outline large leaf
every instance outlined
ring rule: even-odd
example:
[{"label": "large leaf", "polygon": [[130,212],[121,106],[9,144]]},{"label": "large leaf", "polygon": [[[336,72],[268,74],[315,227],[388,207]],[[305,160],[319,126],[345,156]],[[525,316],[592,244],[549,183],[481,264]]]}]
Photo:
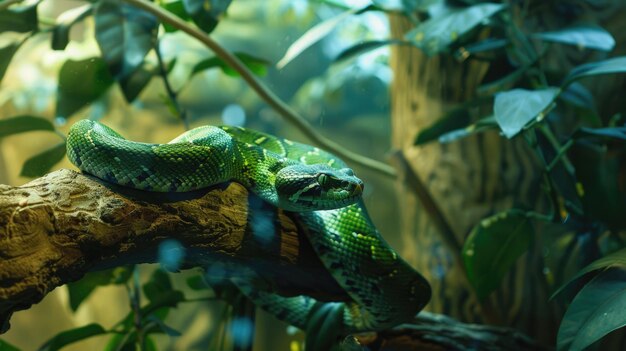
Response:
[{"label": "large leaf", "polygon": [[139,95],[148,84],[151,80],[155,73],[155,69],[144,63],[140,68],[136,70],[131,74],[123,78],[119,79],[118,83],[127,102],[133,102]]},{"label": "large leaf", "polygon": [[52,31],[52,35],[51,46],[53,50],[64,50],[69,42],[70,31],[72,26],[89,15],[93,9],[93,5],[89,4],[86,4],[81,6],[73,8],[61,14],[57,20],[57,23]]},{"label": "large leaf", "polygon": [[46,118],[26,115],[2,119],[0,119],[0,138],[15,134],[32,131],[54,131],[55,128],[51,121]]},{"label": "large leaf", "polygon": [[210,33],[217,25],[221,17],[226,11],[232,0],[182,0],[184,8],[196,25],[207,33]]},{"label": "large leaf", "polygon": [[469,136],[473,134],[479,133],[490,130],[497,129],[498,126],[493,116],[489,116],[482,119],[464,128],[454,130],[441,134],[438,138],[439,143],[443,144],[446,143],[450,143]]},{"label": "large leaf", "polygon": [[560,91],[558,88],[548,88],[541,90],[534,90],[516,89],[497,94],[494,103],[494,115],[498,124],[506,137],[511,138],[521,131],[527,123],[538,117],[542,117],[541,115],[552,103]]},{"label": "large leaf", "polygon": [[0,83],[7,70],[12,58],[17,51],[21,45],[21,42],[17,43],[13,43],[1,48],[0,49]]},{"label": "large leaf", "polygon": [[601,27],[588,25],[580,25],[572,27],[564,28],[559,30],[546,32],[537,33],[533,34],[533,37],[548,41],[574,45],[581,49],[594,49],[604,51],[611,51],[615,45],[615,41],[611,34]]},{"label": "large leaf", "polygon": [[480,299],[484,299],[499,286],[503,277],[518,258],[529,248],[534,236],[534,229],[524,212],[517,210],[510,210],[482,220],[472,231],[464,243],[462,254],[468,278]]},{"label": "large leaf", "polygon": [[25,162],[20,173],[20,176],[27,177],[40,177],[46,173],[56,164],[64,158],[66,151],[66,143],[62,142],[53,147],[30,158]]},{"label": "large leaf", "polygon": [[39,2],[38,2],[33,5],[25,7],[11,8],[0,11],[0,33],[5,31],[22,32],[28,32],[38,30],[38,25],[37,6]]},{"label": "large leaf", "polygon": [[113,83],[113,79],[108,71],[104,62],[99,58],[90,58],[78,61],[69,60],[64,63],[60,71],[59,77],[56,112],[56,116],[65,118],[69,117],[78,110],[102,96]]},{"label": "large leaf", "polygon": [[465,127],[469,124],[471,120],[468,109],[463,107],[454,109],[428,127],[419,132],[414,141],[414,145],[421,145],[437,139],[442,135],[448,132]]},{"label": "large leaf", "polygon": [[499,4],[485,3],[465,8],[451,9],[438,16],[429,19],[410,31],[405,36],[406,39],[411,41],[428,55],[434,55],[445,50],[460,37],[476,27],[490,17],[505,8],[505,5]]},{"label": "large leaf", "polygon": [[577,67],[570,71],[563,84],[564,86],[578,79],[589,76],[596,75],[616,73],[626,73],[626,55],[605,60],[589,63]]},{"label": "large leaf", "polygon": [[98,324],[90,324],[85,326],[69,330],[64,331],[58,334],[51,339],[46,342],[38,351],[54,351],[59,350],[65,346],[70,344],[90,337],[100,335],[108,333],[103,327]]},{"label": "large leaf", "polygon": [[99,3],[95,10],[96,38],[104,59],[113,75],[119,78],[125,77],[131,74],[143,63],[145,55],[153,48],[155,44],[158,25],[158,21],[153,15],[129,5],[123,3],[119,0],[106,0]]},{"label": "large leaf", "polygon": [[334,17],[325,20],[312,27],[293,43],[287,50],[285,54],[278,62],[276,66],[280,69],[286,66],[290,62],[298,56],[305,50],[325,37],[329,34],[348,17],[360,11],[354,7]]},{"label": "large leaf", "polygon": [[77,281],[67,284],[69,295],[70,308],[74,311],[76,311],[82,302],[99,286],[104,286],[112,284],[124,284],[129,279],[132,274],[132,268],[123,266],[107,270],[91,272],[87,273],[84,277]]},{"label": "large leaf", "polygon": [[593,271],[610,267],[622,267],[626,268],[626,247],[603,257],[593,262],[582,269],[571,278],[564,284],[553,294],[551,298],[552,298],[559,294],[570,284],[584,275]]},{"label": "large leaf", "polygon": [[557,349],[575,351],[582,350],[597,341],[610,332],[626,325],[626,271],[619,269],[610,269],[601,273],[585,286],[575,297],[562,320],[557,337]]},{"label": "large leaf", "polygon": [[150,279],[147,283],[143,285],[143,291],[149,301],[153,301],[158,298],[162,294],[167,292],[172,291],[173,287],[169,276],[166,272],[160,269],[156,269],[153,273]]}]

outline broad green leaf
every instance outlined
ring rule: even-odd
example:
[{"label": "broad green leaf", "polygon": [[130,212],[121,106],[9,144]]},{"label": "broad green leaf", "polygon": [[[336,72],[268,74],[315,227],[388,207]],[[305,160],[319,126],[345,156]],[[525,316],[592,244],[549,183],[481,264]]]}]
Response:
[{"label": "broad green leaf", "polygon": [[145,55],[155,46],[158,22],[153,15],[126,4],[119,0],[106,0],[99,3],[95,9],[96,39],[101,50],[102,56],[113,75],[118,78],[126,77],[135,71],[143,63]]},{"label": "broad green leaf", "polygon": [[494,50],[503,48],[509,45],[510,41],[506,39],[490,38],[484,40],[467,45],[462,48],[464,52],[466,52],[469,54],[475,54]]},{"label": "broad green leaf", "polygon": [[231,2],[231,0],[182,0],[185,10],[197,26],[207,33],[210,33],[217,25],[219,21],[227,9]]},{"label": "broad green leaf", "polygon": [[394,39],[389,39],[385,40],[375,40],[362,42],[346,49],[339,54],[334,60],[334,62],[338,62],[352,58],[352,57],[366,52],[371,51],[383,46],[390,45],[413,45],[410,43],[402,40]]},{"label": "broad green leaf", "polygon": [[0,119],[0,138],[15,134],[32,131],[54,131],[55,128],[52,122],[46,118],[26,115]]},{"label": "broad green leaf", "polygon": [[341,303],[323,303],[317,302],[310,311],[306,327],[306,333],[305,350],[330,350],[336,343],[341,329],[345,306]]},{"label": "broad green leaf", "polygon": [[603,257],[593,262],[582,269],[571,278],[556,291],[552,294],[551,299],[559,294],[570,284],[584,275],[593,271],[610,267],[622,267],[626,268],[626,247]]},{"label": "broad green leaf", "polygon": [[560,91],[558,88],[548,88],[541,90],[535,90],[515,89],[497,94],[494,103],[494,115],[497,122],[506,137],[511,138],[521,131],[527,123],[536,118],[543,118],[542,114],[552,103]]},{"label": "broad green leaf", "polygon": [[25,162],[20,173],[20,176],[27,177],[40,177],[50,170],[52,167],[63,159],[66,153],[66,146],[65,142],[63,142],[30,158]]},{"label": "broad green leaf", "polygon": [[581,49],[592,49],[604,51],[611,51],[615,45],[615,41],[611,34],[601,27],[588,25],[578,25],[553,31],[536,33],[531,36],[537,38],[547,41],[574,45]]},{"label": "broad green leaf", "polygon": [[626,55],[605,60],[594,62],[582,65],[572,69],[564,81],[563,86],[565,86],[578,79],[589,76],[596,75],[616,73],[626,73]]},{"label": "broad green leaf", "polygon": [[0,49],[0,83],[5,74],[12,59],[12,58],[17,51],[21,45],[21,42],[17,43],[13,43],[1,48]]},{"label": "broad green leaf", "polygon": [[0,339],[0,351],[21,351],[20,349],[9,343],[5,341]]},{"label": "broad green leaf", "polygon": [[64,347],[72,343],[91,337],[99,335],[106,334],[107,332],[103,327],[98,324],[90,324],[85,326],[69,330],[64,331],[58,334],[51,339],[46,342],[38,351],[52,351],[59,350]]},{"label": "broad green leaf", "polygon": [[93,5],[89,4],[85,4],[85,5],[73,8],[61,14],[57,20],[55,26],[52,30],[51,46],[53,50],[64,50],[69,42],[69,35],[72,26],[89,15],[93,9]]},{"label": "broad green leaf", "polygon": [[452,9],[439,16],[433,17],[422,23],[410,31],[405,36],[406,39],[411,41],[428,55],[434,55],[445,50],[460,37],[476,27],[490,17],[506,7],[501,4],[485,3],[465,8]]},{"label": "broad green leaf", "polygon": [[149,281],[143,285],[143,291],[149,301],[153,301],[160,295],[173,289],[171,281],[169,275],[164,271],[160,269],[156,269],[153,273]]},{"label": "broad green leaf", "polygon": [[80,279],[80,280],[67,284],[69,295],[69,300],[71,311],[76,311],[80,305],[97,287],[115,284],[124,284],[129,279],[132,274],[132,268],[122,266],[111,269],[100,271],[90,272]]},{"label": "broad green leaf", "polygon": [[113,334],[105,346],[104,345],[103,351],[138,351],[135,345],[137,340],[137,333],[134,331],[130,331],[126,334]]},{"label": "broad green leaf", "polygon": [[125,77],[121,78],[118,82],[125,98],[128,103],[133,102],[139,95],[148,84],[151,80],[155,74],[154,69],[152,69],[145,64],[131,74]]},{"label": "broad green leaf", "polygon": [[[233,69],[221,59],[217,57],[211,57],[197,63],[192,69],[190,78],[196,74],[208,69],[219,67],[224,73],[230,76],[239,76],[239,73]],[[234,55],[240,59],[244,65],[257,75],[262,76],[266,74],[269,63],[268,61],[253,56],[245,53],[235,53]]]},{"label": "broad green leaf", "polygon": [[568,85],[559,96],[559,100],[560,99],[569,103],[575,106],[591,110],[595,110],[595,105],[594,98],[591,92],[583,85],[577,82],[573,83]]},{"label": "broad green leaf", "polygon": [[280,59],[276,65],[279,70],[284,67],[308,48],[322,39],[332,32],[333,30],[347,18],[357,13],[360,9],[352,8],[334,17],[325,20],[312,27],[293,43],[287,50],[284,56]]},{"label": "broad green leaf", "polygon": [[153,314],[144,320],[149,323],[151,322],[154,323],[154,327],[148,332],[161,332],[166,334],[169,336],[181,336],[182,334],[177,330],[167,325],[159,318]]},{"label": "broad green leaf", "polygon": [[38,30],[38,25],[37,6],[39,2],[38,2],[33,5],[24,7],[14,7],[0,11],[0,33],[8,31],[19,32],[23,33]]},{"label": "broad green leaf", "polygon": [[108,71],[106,66],[101,58],[90,58],[78,61],[69,60],[64,63],[60,71],[57,97],[56,116],[59,117],[67,118],[86,105],[91,103],[103,95],[113,83],[113,79]]},{"label": "broad green leaf", "polygon": [[500,285],[501,280],[516,261],[529,247],[533,239],[534,233],[533,227],[525,213],[519,210],[509,210],[482,220],[471,232],[465,242],[462,250],[462,254],[468,279],[475,290],[479,299],[484,299]]},{"label": "broad green leaf", "polygon": [[575,351],[582,350],[600,339],[610,332],[626,325],[626,272],[622,269],[610,269],[601,273],[581,289],[570,305],[564,316],[560,326],[557,338],[557,349]]}]

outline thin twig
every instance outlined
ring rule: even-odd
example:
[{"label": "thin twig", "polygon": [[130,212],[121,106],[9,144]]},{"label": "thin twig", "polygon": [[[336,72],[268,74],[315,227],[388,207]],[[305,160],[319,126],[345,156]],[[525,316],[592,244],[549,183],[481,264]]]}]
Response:
[{"label": "thin twig", "polygon": [[155,51],[158,63],[159,71],[161,76],[168,96],[178,116],[182,121],[186,130],[189,130],[190,128],[189,122],[187,116],[187,111],[181,108],[180,104],[178,100],[178,96],[177,92],[173,89],[169,81],[167,68],[166,67],[161,54],[159,42],[157,42],[154,46]]},{"label": "thin twig", "polygon": [[190,25],[175,15],[146,0],[122,0],[125,2],[152,14],[162,21],[186,33],[199,41],[212,50],[215,54],[232,68],[237,71],[253,90],[270,106],[291,123],[295,125],[303,134],[315,144],[331,152],[352,163],[378,172],[390,177],[396,177],[396,171],[390,166],[386,164],[350,151],[320,134],[302,117],[276,95],[259,80],[254,75],[238,58],[228,51],[202,31]]}]

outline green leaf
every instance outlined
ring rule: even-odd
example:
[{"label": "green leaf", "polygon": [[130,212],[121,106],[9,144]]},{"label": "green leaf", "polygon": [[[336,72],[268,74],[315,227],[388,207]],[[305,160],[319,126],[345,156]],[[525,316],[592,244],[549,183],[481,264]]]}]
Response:
[{"label": "green leaf", "polygon": [[559,294],[570,284],[584,275],[593,271],[610,267],[626,267],[626,247],[603,257],[593,262],[582,269],[571,278],[557,290],[552,294],[551,299]]},{"label": "green leaf", "polygon": [[360,54],[377,49],[377,48],[388,45],[413,45],[410,43],[402,40],[394,39],[388,39],[386,40],[375,40],[362,42],[346,49],[339,54],[334,60],[334,62],[338,62],[346,60]]},{"label": "green leaf", "polygon": [[193,290],[206,290],[210,289],[210,287],[205,280],[202,275],[195,275],[186,279],[186,282],[189,288]]},{"label": "green leaf", "polygon": [[106,0],[99,3],[95,9],[96,38],[104,59],[111,73],[118,78],[126,77],[136,70],[143,62],[145,56],[155,45],[158,26],[158,21],[153,15],[129,5],[123,3],[119,0]]},{"label": "green leaf", "polygon": [[70,31],[72,26],[86,17],[90,14],[94,6],[90,4],[85,4],[85,5],[73,8],[61,14],[57,20],[57,24],[52,30],[51,46],[53,50],[64,50],[69,42]]},{"label": "green leaf", "polygon": [[103,327],[98,324],[90,324],[85,326],[69,330],[64,331],[58,334],[46,342],[43,346],[39,348],[39,351],[52,351],[59,350],[64,347],[70,344],[90,337],[100,335],[108,333]]},{"label": "green leaf", "polygon": [[578,79],[589,76],[596,75],[616,73],[626,73],[626,55],[605,60],[594,62],[582,65],[572,69],[564,81],[563,86],[565,86]]},{"label": "green leaf", "polygon": [[284,56],[280,59],[276,65],[279,70],[284,67],[308,48],[322,39],[332,32],[335,28],[347,18],[359,12],[360,9],[352,8],[334,17],[325,20],[317,24],[308,30],[288,48]]},{"label": "green leaf", "polygon": [[553,102],[560,91],[558,88],[548,88],[541,90],[535,90],[515,89],[497,94],[494,103],[494,114],[497,122],[506,137],[511,138],[521,131],[525,125],[534,119],[543,117],[543,113]]},{"label": "green leaf", "polygon": [[172,291],[173,287],[169,275],[161,269],[156,269],[153,273],[149,281],[143,285],[143,291],[149,301],[153,301],[159,296],[166,292]]},{"label": "green leaf", "polygon": [[575,351],[584,349],[614,330],[626,326],[626,277],[626,271],[619,269],[611,269],[601,273],[581,289],[570,305],[564,316],[560,326],[557,338],[557,349]]},{"label": "green leaf", "polygon": [[0,339],[0,351],[21,351],[20,349],[9,343],[5,341]]},{"label": "green leaf", "polygon": [[24,164],[20,173],[20,176],[27,177],[39,177],[47,173],[52,167],[63,159],[66,153],[66,143],[62,142],[51,148],[28,159]]},{"label": "green leaf", "polygon": [[74,311],[76,311],[82,302],[99,286],[104,286],[114,284],[123,284],[132,276],[132,268],[123,266],[101,271],[89,272],[84,277],[77,281],[67,284],[69,295],[70,308]]},{"label": "green leaf", "polygon": [[115,334],[111,336],[111,337],[103,349],[105,351],[138,351],[135,344],[137,340],[137,333],[133,331],[130,331],[126,334]]},{"label": "green leaf", "polygon": [[55,127],[51,121],[42,117],[24,115],[4,119],[0,119],[0,138],[15,134],[32,131],[54,131]]},{"label": "green leaf", "polygon": [[[160,6],[183,20],[187,21],[191,19],[185,10],[184,4],[183,4],[182,0],[175,1],[164,3],[160,1]],[[178,31],[178,29],[165,22],[162,22],[165,32],[169,33],[173,32]]]},{"label": "green leaf", "polygon": [[611,34],[601,27],[589,25],[578,25],[553,31],[537,33],[533,34],[532,37],[541,39],[545,41],[555,42],[577,46],[580,49],[593,49],[603,51],[611,51],[615,45],[615,41]]},{"label": "green leaf", "polygon": [[490,17],[505,8],[505,5],[499,4],[486,3],[464,8],[451,9],[438,16],[429,19],[410,31],[405,36],[406,39],[412,41],[415,45],[423,50],[427,55],[431,56],[436,54],[445,50],[460,37],[476,27]]},{"label": "green leaf", "polygon": [[[221,59],[217,57],[211,57],[197,63],[193,68],[191,72],[190,78],[196,74],[205,70],[218,67],[226,74],[232,76],[239,76],[239,73],[233,69]],[[260,76],[265,75],[267,72],[268,61],[253,56],[245,53],[234,53],[234,55],[240,59],[244,64],[247,67],[254,73]]]},{"label": "green leaf", "polygon": [[12,58],[19,48],[22,42],[10,44],[4,47],[0,48],[0,83],[5,74],[12,59]]},{"label": "green leaf", "polygon": [[524,212],[519,210],[509,210],[482,220],[472,231],[464,243],[462,254],[468,278],[475,290],[479,299],[484,299],[499,286],[503,277],[518,258],[530,247],[534,234],[534,229]]},{"label": "green leaf", "polygon": [[60,71],[57,97],[56,116],[59,117],[67,118],[86,105],[91,103],[103,95],[113,83],[113,79],[108,71],[106,66],[101,58],[90,58],[78,61],[69,60],[64,63]]},{"label": "green leaf", "polygon": [[626,126],[621,127],[597,128],[589,128],[583,127],[575,134],[586,136],[606,137],[624,140],[626,140]]},{"label": "green leaf", "polygon": [[442,144],[453,142],[470,135],[498,128],[498,126],[493,116],[489,116],[482,119],[475,123],[464,128],[450,131],[443,134],[438,137],[438,142]]},{"label": "green leaf", "polygon": [[5,32],[10,31],[23,33],[38,30],[38,25],[37,6],[39,2],[38,2],[33,5],[24,7],[14,7],[0,11],[0,32]]},{"label": "green leaf", "polygon": [[119,79],[119,84],[125,98],[128,103],[133,102],[139,95],[148,84],[151,80],[155,74],[154,69],[152,69],[145,64],[131,74],[123,78]]},{"label": "green leaf", "polygon": [[232,0],[183,0],[183,4],[186,11],[197,26],[207,33],[210,33],[217,25],[222,16],[226,11]]}]

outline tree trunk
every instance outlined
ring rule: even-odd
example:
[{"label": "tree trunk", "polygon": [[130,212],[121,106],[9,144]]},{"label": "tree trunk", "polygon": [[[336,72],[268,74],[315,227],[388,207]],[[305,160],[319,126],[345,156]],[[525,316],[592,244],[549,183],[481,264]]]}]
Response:
[{"label": "tree trunk", "polygon": [[[392,143],[406,165],[403,170],[405,176],[397,182],[403,227],[402,232],[406,250],[401,254],[427,277],[433,288],[433,297],[426,309],[448,315],[466,322],[488,323],[514,326],[545,342],[553,343],[561,312],[548,302],[549,292],[542,275],[544,264],[539,250],[532,251],[519,260],[517,266],[504,280],[501,289],[488,300],[479,303],[468,284],[460,259],[460,248],[471,228],[486,216],[521,204],[534,208],[538,201],[540,168],[530,149],[521,139],[505,140],[494,132],[478,134],[449,144],[432,143],[421,146],[412,145],[418,132],[431,125],[453,107],[471,98],[489,68],[487,63],[474,61],[458,62],[449,55],[425,56],[420,50],[406,46],[395,46],[392,50],[391,66],[395,76],[392,86]],[[393,38],[401,38],[413,26],[407,19],[392,15],[390,19]],[[421,185],[433,201],[434,207],[424,203],[424,195],[417,197],[416,192]],[[491,113],[475,108],[469,112],[475,117],[483,117]]]}]

